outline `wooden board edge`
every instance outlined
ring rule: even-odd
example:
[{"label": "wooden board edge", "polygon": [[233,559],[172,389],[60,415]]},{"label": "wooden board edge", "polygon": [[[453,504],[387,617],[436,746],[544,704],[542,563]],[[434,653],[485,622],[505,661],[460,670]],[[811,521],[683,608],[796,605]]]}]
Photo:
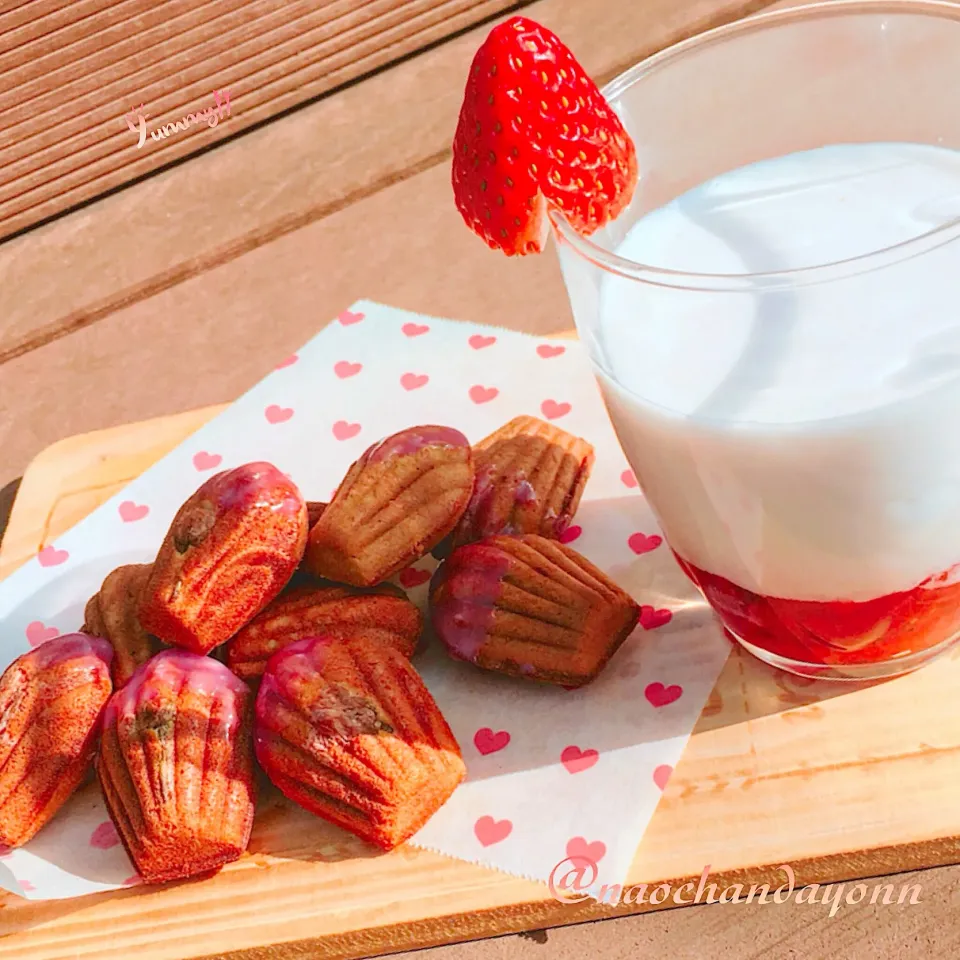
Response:
[{"label": "wooden board edge", "polygon": [[[663,903],[600,904],[596,902],[564,903],[554,898],[475,912],[399,923],[348,933],[273,944],[192,958],[196,960],[302,960],[306,957],[328,960],[360,960],[411,949],[434,947],[555,927],[620,918],[719,901],[720,894],[739,885],[743,886],[740,902],[746,902],[751,884],[758,887],[754,899],[767,905],[775,903],[774,894],[782,886],[787,886],[781,863],[768,865],[710,874],[705,883],[706,896],[699,904],[674,902],[671,893]],[[895,898],[904,887],[892,874],[960,864],[960,835],[809,859],[789,864],[797,878],[784,902],[805,886],[833,884],[877,879],[881,885],[890,884]],[[676,893],[687,884],[698,885],[702,876],[660,881]],[[765,883],[771,887],[766,900],[759,900]],[[711,893],[710,886],[716,885],[716,894]]]},{"label": "wooden board edge", "polygon": [[[101,467],[104,459],[102,451],[116,440],[136,440],[140,433],[154,437],[160,432],[176,438],[173,444],[145,444],[155,462],[186,439],[190,435],[230,405],[223,404],[206,407],[171,415],[67,437],[45,448],[31,460],[24,472],[4,529],[0,533],[0,581],[33,557],[46,543],[46,531],[60,498],[42,478],[56,465],[55,475],[82,476]],[[27,518],[44,516],[43,533],[38,542],[34,535],[35,523]],[[133,481],[142,471],[134,471],[120,482]]]}]

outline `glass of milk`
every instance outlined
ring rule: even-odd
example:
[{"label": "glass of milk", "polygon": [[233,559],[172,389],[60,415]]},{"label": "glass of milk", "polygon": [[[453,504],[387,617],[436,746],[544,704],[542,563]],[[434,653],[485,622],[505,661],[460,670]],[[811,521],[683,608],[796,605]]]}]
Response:
[{"label": "glass of milk", "polygon": [[585,240],[554,211],[551,219],[579,335],[590,352],[617,435],[676,556],[736,641],[766,662],[800,675],[855,680],[895,676],[925,663],[960,640],[960,7],[931,2],[861,2],[857,0],[773,13],[720,28],[656,55],[615,80],[605,91],[637,145],[641,178],[631,207],[608,227]]}]

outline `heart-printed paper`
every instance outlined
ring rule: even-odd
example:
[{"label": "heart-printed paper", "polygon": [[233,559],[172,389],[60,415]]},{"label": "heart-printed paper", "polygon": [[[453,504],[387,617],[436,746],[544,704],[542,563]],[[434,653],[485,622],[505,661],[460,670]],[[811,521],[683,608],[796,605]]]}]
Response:
[{"label": "heart-printed paper", "polygon": [[[597,460],[568,541],[636,597],[644,609],[637,629],[593,684],[576,691],[501,676],[450,660],[437,643],[427,643],[414,660],[462,747],[469,777],[411,842],[443,853],[543,882],[568,855],[595,857],[602,883],[621,882],[730,648],[709,612],[659,539],[657,524],[637,489],[608,419],[585,352],[579,344],[413,314],[368,302],[351,307],[247,394],[0,585],[0,665],[53,636],[80,628],[85,603],[111,569],[124,563],[150,562],[180,504],[212,473],[252,460],[270,460],[297,483],[307,500],[326,500],[353,461],[373,442],[400,429],[422,423],[450,424],[476,442],[521,413],[547,419],[593,443]],[[69,897],[129,885],[135,872],[113,834],[96,785],[85,788],[24,848],[0,857],[0,885],[34,899]],[[437,562],[426,556],[397,577],[417,603],[425,603],[427,578]]]}]

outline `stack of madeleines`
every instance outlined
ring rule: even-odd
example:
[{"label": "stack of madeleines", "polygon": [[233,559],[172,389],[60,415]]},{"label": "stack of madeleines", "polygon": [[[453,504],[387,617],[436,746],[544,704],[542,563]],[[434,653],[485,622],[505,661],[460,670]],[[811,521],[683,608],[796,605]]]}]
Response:
[{"label": "stack of madeleines", "polygon": [[444,426],[416,426],[371,446],[351,467],[329,504],[306,503],[292,480],[268,463],[252,463],[218,474],[203,484],[178,511],[153,563],[118,567],[87,604],[82,632],[50,640],[17,659],[0,678],[0,843],[21,846],[49,821],[81,782],[93,761],[113,824],[144,882],[160,882],[212,873],[245,852],[254,820],[254,762],[283,794],[309,811],[386,850],[408,840],[446,801],[466,774],[459,745],[411,661],[423,631],[421,611],[387,580],[430,552],[442,560],[430,585],[429,608],[433,631],[452,657],[517,677],[575,688],[592,680],[636,625],[639,606],[601,571],[560,541],[579,504],[594,458],[590,444],[534,417],[518,417],[472,448],[462,433]]}]

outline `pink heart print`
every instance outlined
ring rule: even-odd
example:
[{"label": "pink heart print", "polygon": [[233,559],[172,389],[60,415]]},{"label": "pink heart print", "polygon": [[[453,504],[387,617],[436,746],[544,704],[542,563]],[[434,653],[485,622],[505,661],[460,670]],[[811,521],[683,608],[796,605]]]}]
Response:
[{"label": "pink heart print", "polygon": [[641,532],[635,532],[629,537],[627,542],[629,547],[635,554],[640,555],[650,552],[660,546],[663,538],[658,535],[647,535]]},{"label": "pink heart print", "polygon": [[487,727],[476,730],[474,738],[474,745],[481,755],[488,755],[499,751],[505,748],[509,743],[511,739],[509,732],[504,730],[494,732],[491,728]]},{"label": "pink heart print", "polygon": [[676,701],[681,697],[683,690],[681,686],[676,684],[669,686],[665,686],[660,682],[655,682],[648,685],[644,692],[645,697],[651,705],[658,708],[666,706]]},{"label": "pink heart print", "polygon": [[416,587],[425,583],[430,580],[431,575],[430,571],[409,567],[400,572],[398,579],[400,583],[403,587],[408,589]]},{"label": "pink heart print", "polygon": [[277,424],[285,422],[291,419],[295,411],[291,408],[285,408],[272,404],[265,409],[265,416],[269,424]]},{"label": "pink heart print", "polygon": [[423,325],[411,322],[407,322],[402,327],[402,332],[408,337],[416,337],[428,333],[431,328],[427,325]]},{"label": "pink heart print", "polygon": [[557,419],[569,413],[571,409],[571,405],[566,402],[558,402],[552,399],[546,399],[541,405],[541,410],[544,416],[549,420]]},{"label": "pink heart print", "polygon": [[135,522],[144,518],[149,514],[149,506],[136,503],[132,501],[124,501],[119,504],[118,511],[121,518],[125,523]]},{"label": "pink heart print", "polygon": [[564,530],[560,535],[559,539],[561,543],[566,544],[576,541],[582,535],[582,528],[578,525],[571,525]]},{"label": "pink heart print", "polygon": [[571,745],[564,748],[561,754],[561,762],[569,773],[574,774],[587,770],[596,764],[599,758],[599,753],[594,749],[581,750],[577,745]]},{"label": "pink heart print", "polygon": [[104,850],[112,848],[116,846],[120,843],[120,838],[112,822],[108,820],[98,825],[91,835],[89,843],[91,847]]},{"label": "pink heart print", "polygon": [[341,325],[348,326],[361,322],[366,315],[361,312],[353,312],[349,310],[344,310],[339,314],[337,318]]},{"label": "pink heart print", "polygon": [[59,634],[58,628],[46,626],[42,621],[32,621],[26,628],[26,637],[32,648],[35,647],[49,640],[56,638]]},{"label": "pink heart print", "polygon": [[122,886],[126,887],[130,887],[139,885],[142,883],[142,879],[139,874],[134,874],[122,881]]},{"label": "pink heart print", "polygon": [[201,451],[193,456],[193,464],[198,471],[204,471],[215,468],[221,464],[222,460],[222,456],[218,454],[212,454],[205,451]]},{"label": "pink heart print", "polygon": [[294,353],[278,363],[275,368],[276,370],[280,370],[295,364],[299,359],[298,355]]},{"label": "pink heart print", "polygon": [[662,791],[664,790],[671,775],[672,775],[673,769],[670,765],[662,764],[655,768],[653,775],[653,780],[656,786]]},{"label": "pink heart print", "polygon": [[497,820],[490,816],[486,815],[479,817],[474,826],[475,835],[484,848],[500,842],[509,836],[513,828],[513,823],[509,819]]},{"label": "pink heart print", "polygon": [[336,376],[341,379],[346,379],[354,376],[362,370],[362,364],[358,363],[353,363],[349,361],[342,360],[337,362],[334,366],[334,371]]},{"label": "pink heart print", "polygon": [[471,336],[468,341],[469,345],[475,350],[483,349],[496,343],[496,336],[486,336],[477,334]]},{"label": "pink heart print", "polygon": [[344,441],[352,438],[359,434],[362,426],[358,423],[351,423],[341,420],[335,423],[332,428],[334,436],[337,440]]},{"label": "pink heart print", "polygon": [[429,380],[429,376],[424,374],[417,374],[408,372],[403,374],[400,379],[401,386],[407,391],[411,391],[419,388],[425,385]]},{"label": "pink heart print", "polygon": [[480,385],[475,385],[470,388],[469,393],[470,399],[476,404],[480,404],[488,402],[496,398],[499,393],[499,389],[492,387],[487,387]]},{"label": "pink heart print", "polygon": [[24,880],[17,880],[18,883],[21,889],[25,892],[35,892],[36,888],[30,881]]},{"label": "pink heart print", "polygon": [[641,605],[638,621],[641,627],[646,630],[652,630],[662,626],[670,622],[672,618],[672,612],[668,609],[658,609],[648,605]]},{"label": "pink heart print", "polygon": [[595,865],[602,859],[606,852],[606,846],[602,841],[587,842],[585,838],[578,836],[569,840],[566,846],[567,858],[573,860],[584,860]]},{"label": "pink heart print", "polygon": [[560,345],[542,344],[539,344],[536,349],[537,354],[542,358],[547,359],[561,355],[565,353],[565,347]]},{"label": "pink heart print", "polygon": [[50,567],[59,565],[65,562],[69,557],[68,551],[64,550],[60,550],[51,545],[46,545],[37,555],[38,561],[42,567]]},{"label": "pink heart print", "polygon": [[628,469],[621,473],[620,478],[623,485],[630,489],[637,488],[638,484],[635,474],[632,470]]}]

